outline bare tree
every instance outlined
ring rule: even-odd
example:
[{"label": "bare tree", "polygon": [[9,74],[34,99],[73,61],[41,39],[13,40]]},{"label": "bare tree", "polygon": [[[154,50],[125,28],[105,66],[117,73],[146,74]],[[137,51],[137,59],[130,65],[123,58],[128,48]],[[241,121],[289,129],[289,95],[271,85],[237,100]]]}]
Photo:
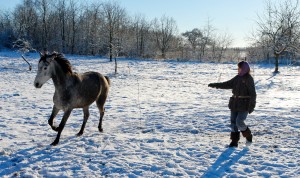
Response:
[{"label": "bare tree", "polygon": [[71,37],[70,44],[71,50],[71,54],[74,54],[75,50],[75,39],[77,31],[77,26],[76,28],[77,22],[77,15],[78,17],[77,13],[79,9],[75,1],[76,0],[70,0],[69,12],[70,22],[70,31]]},{"label": "bare tree", "polygon": [[195,55],[196,49],[199,44],[201,39],[203,38],[203,34],[200,29],[196,28],[194,28],[194,29],[190,31],[186,31],[185,33],[182,33],[182,37],[183,36],[187,39],[191,46],[193,51],[193,57],[195,57]]},{"label": "bare tree", "polygon": [[47,48],[48,46],[49,32],[48,30],[49,26],[48,22],[50,11],[50,2],[46,0],[36,0],[37,8],[40,14],[41,19],[42,23],[41,21],[42,27],[41,25],[42,31],[41,41],[42,48]]},{"label": "bare tree", "polygon": [[66,31],[67,15],[67,9],[66,0],[59,0],[57,6],[57,10],[59,21],[59,25],[56,27],[60,29],[60,50],[63,52],[67,51],[66,50]]},{"label": "bare tree", "polygon": [[39,50],[45,48],[49,50],[57,50],[64,53],[96,55],[108,55],[111,61],[119,55],[149,58],[155,57],[158,53],[163,58],[167,57],[184,59],[193,58],[199,58],[212,56],[221,58],[227,49],[226,36],[222,36],[219,39],[215,37],[214,29],[209,20],[207,24],[204,28],[194,29],[180,35],[177,34],[177,27],[174,19],[166,16],[149,21],[142,15],[138,15],[131,18],[121,6],[118,2],[112,1],[79,4],[76,0],[22,0],[20,4],[14,9],[13,13],[9,12],[0,14],[0,43],[5,46],[11,47],[13,43],[18,39],[26,40],[35,48]]},{"label": "bare tree", "polygon": [[4,12],[0,11],[0,39],[1,43],[0,45],[3,45],[5,47],[10,48],[14,40],[17,40],[15,39],[11,39],[14,37],[14,33],[12,21],[13,21],[11,16],[9,12],[8,11]]},{"label": "bare tree", "polygon": [[213,36],[213,31],[214,33],[215,29],[211,23],[210,17],[209,19],[208,17],[207,23],[203,30],[202,30],[203,32],[203,36],[200,41],[199,46],[200,44],[200,50],[199,59],[200,59],[205,56],[205,53],[208,46],[209,45],[211,44]]},{"label": "bare tree", "polygon": [[33,0],[24,0],[23,3],[23,4],[18,5],[14,11],[13,14],[15,25],[17,38],[23,38],[25,39],[33,42],[33,40],[38,30],[37,27],[38,18],[37,14]]},{"label": "bare tree", "polygon": [[100,3],[94,3],[88,6],[83,6],[83,10],[82,14],[79,14],[78,21],[76,24],[76,36],[73,37],[77,39],[76,45],[81,54],[89,54],[94,55],[98,54],[101,48],[102,47],[100,42],[105,40],[101,37],[102,32],[101,29],[103,29],[104,23],[104,19],[102,15],[103,13],[102,8],[102,4]]},{"label": "bare tree", "polygon": [[255,43],[260,45],[265,46],[271,51],[272,51],[275,57],[275,73],[279,72],[279,58],[284,52],[293,50],[298,49],[300,34],[300,14],[298,1],[286,0],[285,2],[278,4],[274,4],[269,0],[266,5],[266,9],[263,15],[259,16],[257,23],[258,24],[258,28],[255,35]]},{"label": "bare tree", "polygon": [[124,9],[121,7],[115,2],[107,2],[103,4],[103,14],[105,21],[105,26],[107,30],[108,34],[108,38],[109,54],[110,61],[112,61],[114,48],[114,42],[116,35],[119,31],[120,29],[121,23],[126,16],[126,14],[125,9]]},{"label": "bare tree", "polygon": [[143,15],[139,14],[134,17],[133,26],[133,30],[135,38],[135,44],[136,52],[135,52],[137,56],[144,57],[145,55],[146,46],[150,35],[150,24],[148,23]]},{"label": "bare tree", "polygon": [[168,52],[169,51],[171,47],[172,41],[177,32],[177,27],[176,23],[174,19],[170,17],[168,17],[164,15],[158,20],[156,17],[153,22],[154,27],[154,31],[157,48],[161,51],[161,56],[162,58],[166,58],[166,52]]},{"label": "bare tree", "polygon": [[89,41],[90,45],[91,54],[94,55],[97,53],[98,49],[100,44],[99,45],[100,36],[99,32],[98,32],[101,27],[101,23],[103,23],[103,20],[101,14],[101,5],[103,4],[96,3],[98,4],[93,4],[90,8],[91,12],[90,10],[91,15],[90,20],[89,20],[91,24],[90,25],[90,43]]},{"label": "bare tree", "polygon": [[217,58],[218,62],[222,62],[221,61],[224,56],[224,54],[230,45],[232,44],[233,40],[230,34],[226,32],[222,34],[221,34],[217,36],[216,35],[216,40],[218,52]]}]

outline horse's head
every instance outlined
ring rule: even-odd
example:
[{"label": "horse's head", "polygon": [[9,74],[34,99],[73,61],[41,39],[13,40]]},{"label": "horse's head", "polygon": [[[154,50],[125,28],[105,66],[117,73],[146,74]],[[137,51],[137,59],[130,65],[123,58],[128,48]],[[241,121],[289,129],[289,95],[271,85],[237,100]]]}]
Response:
[{"label": "horse's head", "polygon": [[37,88],[41,88],[43,84],[47,82],[52,76],[52,66],[53,66],[52,62],[55,57],[56,57],[56,53],[50,54],[52,55],[44,54],[40,53],[40,61],[39,59],[37,74],[35,78],[34,85]]}]

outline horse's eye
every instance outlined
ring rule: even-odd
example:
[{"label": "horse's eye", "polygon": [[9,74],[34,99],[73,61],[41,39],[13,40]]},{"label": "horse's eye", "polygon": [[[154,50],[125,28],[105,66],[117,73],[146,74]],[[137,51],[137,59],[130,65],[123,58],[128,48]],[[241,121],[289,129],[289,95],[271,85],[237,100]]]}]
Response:
[{"label": "horse's eye", "polygon": [[47,70],[47,67],[44,67],[44,70]]}]

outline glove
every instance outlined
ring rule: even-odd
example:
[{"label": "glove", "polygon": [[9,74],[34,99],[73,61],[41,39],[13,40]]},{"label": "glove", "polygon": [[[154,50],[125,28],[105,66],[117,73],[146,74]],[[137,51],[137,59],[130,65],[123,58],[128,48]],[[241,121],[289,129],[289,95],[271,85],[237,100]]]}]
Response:
[{"label": "glove", "polygon": [[249,112],[250,115],[254,110],[254,108],[250,108],[248,112]]},{"label": "glove", "polygon": [[256,101],[251,101],[253,102],[250,101],[248,109],[248,113],[251,114],[254,110],[256,103]]},{"label": "glove", "polygon": [[211,83],[207,85],[209,86],[207,87],[216,88],[216,84],[215,83]]}]

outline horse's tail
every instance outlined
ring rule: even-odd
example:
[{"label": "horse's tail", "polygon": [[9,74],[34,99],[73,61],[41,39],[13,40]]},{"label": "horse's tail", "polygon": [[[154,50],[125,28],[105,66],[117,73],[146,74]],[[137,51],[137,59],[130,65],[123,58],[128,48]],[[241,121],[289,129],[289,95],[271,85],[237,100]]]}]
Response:
[{"label": "horse's tail", "polygon": [[107,81],[110,87],[111,83],[111,82],[108,76],[104,76]]},{"label": "horse's tail", "polygon": [[[97,105],[97,106],[100,110],[101,113],[104,113],[105,109],[104,110],[104,105],[108,96],[108,95],[110,84],[111,83],[109,78],[106,76],[101,75],[100,82],[101,86],[102,84],[101,89],[99,95],[96,101]],[[105,81],[106,79],[106,83]]]}]

